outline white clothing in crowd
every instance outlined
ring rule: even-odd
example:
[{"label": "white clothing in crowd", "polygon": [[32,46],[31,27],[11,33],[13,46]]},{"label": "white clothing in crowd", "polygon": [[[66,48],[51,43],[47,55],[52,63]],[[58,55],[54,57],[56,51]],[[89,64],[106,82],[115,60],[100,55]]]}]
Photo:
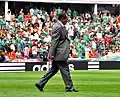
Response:
[{"label": "white clothing in crowd", "polygon": [[33,46],[32,49],[32,53],[33,55],[37,55],[37,51],[38,51],[36,46]]},{"label": "white clothing in crowd", "polygon": [[11,13],[10,9],[7,13],[5,18],[7,21],[11,21]]},{"label": "white clothing in crowd", "polygon": [[101,32],[97,32],[96,34],[98,39],[102,39],[103,37],[102,38],[102,33]]},{"label": "white clothing in crowd", "polygon": [[68,38],[71,38],[69,37],[74,36],[74,26],[69,24],[68,22],[66,25],[66,30],[68,30]]},{"label": "white clothing in crowd", "polygon": [[92,41],[91,43],[92,45],[92,47],[95,51],[97,46],[97,45],[95,41]]},{"label": "white clothing in crowd", "polygon": [[49,43],[51,42],[51,36],[49,34],[48,36],[44,38],[44,42]]},{"label": "white clothing in crowd", "polygon": [[30,15],[33,16],[34,10],[32,7],[30,10]]}]

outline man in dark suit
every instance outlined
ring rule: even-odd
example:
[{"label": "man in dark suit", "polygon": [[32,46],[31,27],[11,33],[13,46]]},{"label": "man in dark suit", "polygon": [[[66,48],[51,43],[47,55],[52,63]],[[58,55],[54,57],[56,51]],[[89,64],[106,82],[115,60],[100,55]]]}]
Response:
[{"label": "man in dark suit", "polygon": [[68,32],[65,28],[65,24],[67,23],[68,19],[67,15],[65,14],[67,13],[63,13],[59,15],[58,18],[57,22],[55,22],[54,26],[53,24],[52,36],[52,40],[51,45],[48,56],[49,56],[50,59],[52,59],[52,66],[50,70],[46,73],[40,81],[40,82],[35,84],[36,87],[41,91],[43,91],[43,89],[45,85],[51,77],[53,77],[58,71],[59,70],[60,70],[62,77],[64,81],[66,87],[65,90],[67,92],[78,92],[77,90],[73,88],[73,84],[70,74],[68,65],[67,60],[69,56],[70,50],[70,40],[68,38]]}]

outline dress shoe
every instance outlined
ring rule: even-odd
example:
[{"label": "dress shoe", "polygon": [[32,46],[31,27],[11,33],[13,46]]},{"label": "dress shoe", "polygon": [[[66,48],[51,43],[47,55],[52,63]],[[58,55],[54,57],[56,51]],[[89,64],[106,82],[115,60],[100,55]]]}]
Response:
[{"label": "dress shoe", "polygon": [[38,91],[43,91],[43,89],[40,85],[36,83],[35,86],[40,90]]},{"label": "dress shoe", "polygon": [[73,88],[70,89],[66,89],[65,92],[77,92],[79,91]]}]

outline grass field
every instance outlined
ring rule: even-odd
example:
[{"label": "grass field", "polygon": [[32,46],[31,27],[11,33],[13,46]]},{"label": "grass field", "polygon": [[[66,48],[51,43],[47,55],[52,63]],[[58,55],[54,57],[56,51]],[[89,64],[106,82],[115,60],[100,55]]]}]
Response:
[{"label": "grass field", "polygon": [[75,87],[75,88],[79,90],[79,92],[75,93],[68,93],[64,92],[64,84],[62,79],[60,73],[59,73],[52,78],[48,83],[44,89],[45,92],[39,92],[35,86],[33,85],[37,82],[38,82],[45,72],[34,72],[16,73],[0,73],[0,97],[120,97],[120,71],[113,71],[109,70],[111,71],[75,71],[71,72],[72,77]]}]

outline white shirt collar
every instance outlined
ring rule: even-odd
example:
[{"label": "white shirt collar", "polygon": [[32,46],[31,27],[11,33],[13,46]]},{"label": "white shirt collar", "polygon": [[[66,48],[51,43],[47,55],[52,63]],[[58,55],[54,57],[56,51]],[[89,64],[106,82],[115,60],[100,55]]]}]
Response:
[{"label": "white shirt collar", "polygon": [[62,25],[60,26],[64,26],[62,22],[58,20],[58,22]]}]

